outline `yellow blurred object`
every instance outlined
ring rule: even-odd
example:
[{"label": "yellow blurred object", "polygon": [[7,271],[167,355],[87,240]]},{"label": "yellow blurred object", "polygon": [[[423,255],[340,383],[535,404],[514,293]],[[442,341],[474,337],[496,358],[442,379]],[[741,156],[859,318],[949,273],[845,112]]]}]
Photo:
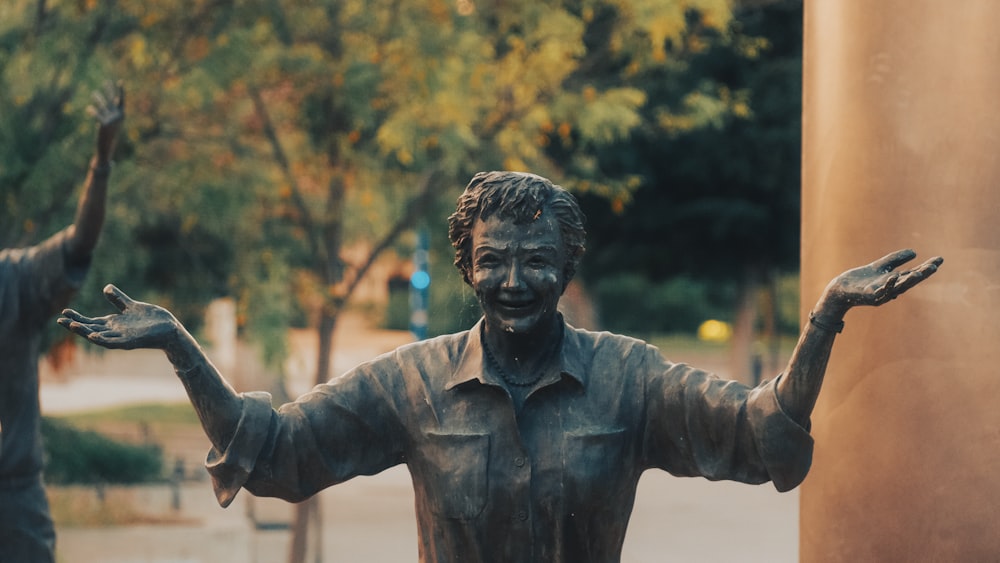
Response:
[{"label": "yellow blurred object", "polygon": [[719,320],[710,319],[703,322],[699,327],[697,333],[699,340],[722,343],[726,342],[732,337],[732,328],[730,324]]}]

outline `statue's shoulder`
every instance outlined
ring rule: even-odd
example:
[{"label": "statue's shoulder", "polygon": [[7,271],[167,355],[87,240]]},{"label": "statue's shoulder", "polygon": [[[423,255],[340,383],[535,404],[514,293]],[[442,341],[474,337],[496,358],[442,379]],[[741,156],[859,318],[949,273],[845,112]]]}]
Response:
[{"label": "statue's shoulder", "polygon": [[639,348],[645,349],[652,346],[648,343],[637,338],[608,331],[599,331],[577,328],[566,324],[566,338],[572,340],[582,349],[613,349],[625,352]]},{"label": "statue's shoulder", "polygon": [[442,335],[402,345],[391,353],[397,361],[408,362],[439,361],[443,359],[457,357],[466,347],[471,331],[464,331]]}]

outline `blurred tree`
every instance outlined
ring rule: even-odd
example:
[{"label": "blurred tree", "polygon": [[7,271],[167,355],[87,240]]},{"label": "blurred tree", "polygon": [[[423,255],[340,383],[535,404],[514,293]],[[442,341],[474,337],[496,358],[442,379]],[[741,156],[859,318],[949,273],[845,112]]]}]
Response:
[{"label": "blurred tree", "polygon": [[[777,274],[798,268],[799,219],[801,35],[802,3],[798,0],[771,0],[738,3],[728,33],[707,33],[673,46],[680,64],[670,68],[653,69],[638,78],[650,98],[643,110],[645,124],[613,149],[602,151],[598,160],[608,171],[633,170],[645,179],[626,206],[603,198],[584,197],[582,203],[589,217],[590,249],[581,274],[589,280],[609,271],[643,272],[650,280],[661,281],[681,275],[741,287],[735,307],[734,378],[745,374],[760,288],[773,291]],[[661,108],[711,105],[726,102],[710,119],[710,126],[691,129],[685,119],[662,118]],[[700,95],[707,87],[719,94],[710,104]],[[776,311],[764,313],[765,328],[773,327]],[[772,294],[763,304],[777,302]]]}]

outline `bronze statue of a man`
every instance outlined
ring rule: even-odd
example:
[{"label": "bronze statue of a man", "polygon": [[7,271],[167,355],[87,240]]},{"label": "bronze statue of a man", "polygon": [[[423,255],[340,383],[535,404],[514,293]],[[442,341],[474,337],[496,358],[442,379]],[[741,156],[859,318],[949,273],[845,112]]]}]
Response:
[{"label": "bronze statue of a man", "polygon": [[663,358],[656,348],[633,338],[569,327],[557,311],[557,303],[584,251],[583,217],[573,196],[544,178],[522,172],[477,173],[460,198],[449,225],[458,268],[479,299],[484,316],[472,329],[402,347],[359,366],[275,410],[267,393],[236,394],[207,359],[192,336],[165,308],[132,300],[112,285],[104,292],[121,313],[93,319],[68,309],[58,323],[107,348],[163,348],[185,387],[213,445],[207,463],[220,504],[228,505],[242,486],[254,494],[300,501],[331,485],[406,463],[414,481],[420,561],[493,561],[618,562],[639,478],[645,469],[658,468],[676,475],[759,483],[772,481],[779,491],[791,490],[806,477],[812,454],[809,420],[836,333],[846,312],[855,305],[881,305],[936,272],[940,257],[911,270],[895,270],[915,255],[904,250],[838,276],[824,291],[783,375],[753,388]]},{"label": "bronze statue of a man", "polygon": [[0,249],[0,436],[0,561],[35,563],[54,561],[55,534],[42,481],[42,446],[40,438],[38,359],[41,337],[46,323],[67,304],[84,280],[104,222],[107,188],[115,142],[124,118],[124,95],[122,87],[108,84],[104,92],[96,92],[89,110],[99,123],[95,151],[77,207],[74,223],[33,247]]}]

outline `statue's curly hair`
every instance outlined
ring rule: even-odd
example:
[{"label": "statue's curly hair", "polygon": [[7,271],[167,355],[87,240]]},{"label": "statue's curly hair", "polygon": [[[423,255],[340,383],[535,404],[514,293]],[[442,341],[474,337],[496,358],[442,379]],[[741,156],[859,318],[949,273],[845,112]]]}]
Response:
[{"label": "statue's curly hair", "polygon": [[495,214],[500,218],[513,220],[517,224],[526,224],[537,219],[546,213],[552,213],[558,222],[567,258],[564,268],[564,283],[568,284],[574,276],[585,249],[585,218],[575,197],[563,188],[540,176],[527,173],[505,171],[479,172],[471,180],[458,200],[456,210],[449,218],[449,239],[456,250],[455,263],[467,284],[472,285],[471,278],[471,230],[476,219],[487,219]]}]

